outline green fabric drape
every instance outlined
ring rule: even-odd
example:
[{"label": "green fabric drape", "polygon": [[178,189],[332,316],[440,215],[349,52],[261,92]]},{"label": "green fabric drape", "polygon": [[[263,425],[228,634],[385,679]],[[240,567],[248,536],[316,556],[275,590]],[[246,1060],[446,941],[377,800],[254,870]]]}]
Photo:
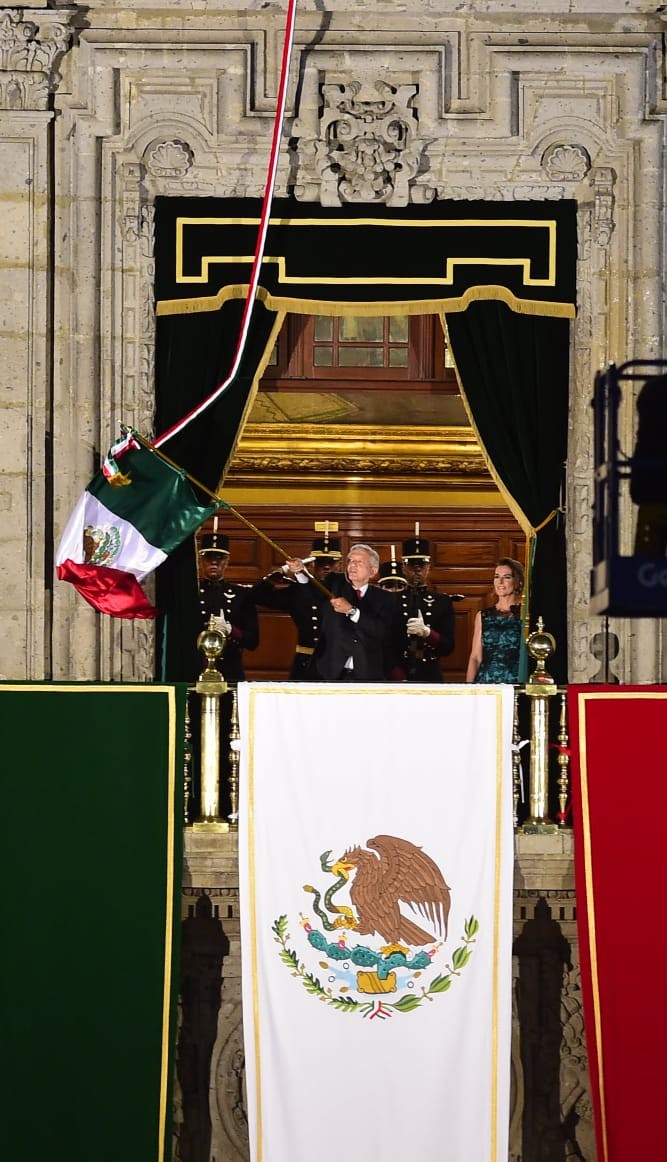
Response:
[{"label": "green fabric drape", "polygon": [[447,315],[449,340],[470,413],[488,457],[502,485],[524,517],[522,523],[536,529],[547,521],[536,535],[533,568],[530,584],[530,617],[532,630],[539,615],[543,617],[545,628],[555,636],[558,648],[548,667],[559,683],[567,681],[566,563],[563,515],[548,519],[560,506],[567,450],[569,327],[568,320],[515,314],[502,303],[477,302],[464,312]]},{"label": "green fabric drape", "polygon": [[0,731],[3,739],[2,800],[5,822],[2,845],[3,903],[3,952],[0,962],[2,1005],[2,1050],[5,1060],[1,1125],[2,1155],[8,1161],[165,1162],[172,1157],[172,1079],[177,1018],[179,922],[182,866],[184,688],[153,685],[27,683],[0,685]]},{"label": "green fabric drape", "polygon": [[[156,398],[155,431],[159,435],[165,432],[211,393],[224,380],[231,368],[239,334],[244,303],[236,299],[224,304],[218,312],[192,313],[158,318],[156,336]],[[237,375],[218,401],[162,446],[162,450],[180,466],[191,472],[209,488],[215,489],[232,455],[244,415],[250,403],[252,386],[262,361],[273,340],[271,335],[279,327],[280,317],[257,302],[253,309],[246,346]]]}]

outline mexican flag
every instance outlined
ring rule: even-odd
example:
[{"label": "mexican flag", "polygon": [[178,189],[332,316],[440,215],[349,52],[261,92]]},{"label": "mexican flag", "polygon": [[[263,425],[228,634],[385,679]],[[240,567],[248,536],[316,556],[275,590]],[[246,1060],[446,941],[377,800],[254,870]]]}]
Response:
[{"label": "mexican flag", "polygon": [[199,506],[184,473],[173,467],[129,434],[112,447],[101,471],[92,480],[79,500],[66,526],[56,553],[56,571],[59,579],[72,583],[81,595],[97,610],[115,617],[136,618],[154,618],[158,612],[148,600],[139,583],[158,566],[220,506],[220,502]]}]

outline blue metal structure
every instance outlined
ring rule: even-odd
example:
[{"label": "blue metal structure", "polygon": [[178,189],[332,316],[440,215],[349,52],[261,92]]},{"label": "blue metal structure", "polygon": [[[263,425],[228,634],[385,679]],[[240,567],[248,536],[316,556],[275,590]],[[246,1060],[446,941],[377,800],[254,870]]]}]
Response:
[{"label": "blue metal structure", "polygon": [[[597,615],[632,617],[667,617],[667,557],[622,556],[619,551],[619,512],[622,501],[630,505],[629,482],[633,467],[656,467],[656,461],[639,461],[621,450],[618,437],[618,415],[623,387],[654,376],[667,374],[667,360],[631,360],[617,367],[613,362],[607,369],[596,372],[594,389],[594,495],[593,518],[593,566],[591,572],[591,613]],[[667,472],[667,444],[664,459],[659,465]]]}]

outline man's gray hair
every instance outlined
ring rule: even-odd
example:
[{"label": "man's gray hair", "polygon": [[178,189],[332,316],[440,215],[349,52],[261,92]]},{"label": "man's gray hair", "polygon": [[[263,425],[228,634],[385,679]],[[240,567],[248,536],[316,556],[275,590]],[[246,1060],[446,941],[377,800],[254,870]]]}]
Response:
[{"label": "man's gray hair", "polygon": [[351,552],[355,550],[363,550],[368,554],[372,568],[377,570],[379,568],[380,560],[377,551],[367,544],[363,543],[352,544],[349,551]]}]

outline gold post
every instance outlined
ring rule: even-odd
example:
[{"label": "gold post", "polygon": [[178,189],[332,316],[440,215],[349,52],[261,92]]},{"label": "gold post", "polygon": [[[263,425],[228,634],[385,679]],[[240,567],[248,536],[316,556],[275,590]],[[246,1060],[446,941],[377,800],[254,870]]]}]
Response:
[{"label": "gold post", "polygon": [[515,831],[518,825],[518,811],[521,787],[521,759],[519,746],[520,740],[519,715],[519,689],[515,686],[513,701],[512,769],[513,779],[513,822]]},{"label": "gold post", "polygon": [[238,703],[237,688],[234,684],[230,689],[232,700],[229,742],[229,769],[230,803],[229,826],[230,830],[238,830],[239,773],[240,757],[240,734],[238,712]]},{"label": "gold post", "polygon": [[558,821],[560,828],[566,828],[570,826],[567,821],[567,805],[569,794],[569,767],[570,757],[568,752],[569,740],[567,709],[567,691],[563,690],[561,694],[561,701],[558,738],[559,748],[557,761],[559,766],[558,787],[559,811]]},{"label": "gold post", "polygon": [[549,728],[549,698],[558,693],[556,684],[545,668],[546,659],[554,652],[556,644],[552,635],[544,631],[543,620],[539,617],[537,623],[537,630],[530,635],[527,641],[527,652],[538,661],[536,667],[525,688],[525,693],[531,700],[530,778],[529,799],[530,814],[522,826],[522,832],[546,834],[557,832],[558,828],[548,815]]},{"label": "gold post", "polygon": [[183,787],[184,795],[184,802],[183,806],[184,814],[184,824],[187,825],[190,821],[189,817],[192,777],[192,773],[191,722],[189,696],[192,688],[188,688],[186,693],[185,708],[184,731],[184,753],[183,757],[184,773],[184,783]]},{"label": "gold post", "polygon": [[224,832],[229,830],[229,824],[220,818],[220,794],[219,779],[220,757],[220,699],[227,691],[228,687],[216,665],[217,659],[223,654],[227,636],[215,628],[215,618],[211,615],[208,628],[198,636],[197,645],[205,654],[207,663],[196,684],[195,688],[201,699],[200,809],[200,817],[193,825],[193,830]]}]

